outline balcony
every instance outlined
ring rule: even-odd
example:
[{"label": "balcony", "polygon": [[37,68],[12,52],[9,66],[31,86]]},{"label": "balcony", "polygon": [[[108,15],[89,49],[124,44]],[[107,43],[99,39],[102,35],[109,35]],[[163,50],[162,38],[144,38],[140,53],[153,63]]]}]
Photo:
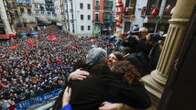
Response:
[{"label": "balcony", "polygon": [[8,9],[17,8],[17,5],[14,3],[8,3],[7,6]]}]

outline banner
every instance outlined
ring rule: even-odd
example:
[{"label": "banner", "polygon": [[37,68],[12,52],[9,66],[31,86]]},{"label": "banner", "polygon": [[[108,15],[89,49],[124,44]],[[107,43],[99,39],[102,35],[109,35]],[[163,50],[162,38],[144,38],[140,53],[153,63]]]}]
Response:
[{"label": "banner", "polygon": [[57,97],[61,92],[62,90],[61,89],[57,89],[57,90],[52,91],[36,97],[34,98],[32,98],[28,100],[23,101],[17,104],[16,105],[16,109],[19,110],[24,110],[36,104],[38,104],[42,103],[46,101],[49,101],[49,99]]}]

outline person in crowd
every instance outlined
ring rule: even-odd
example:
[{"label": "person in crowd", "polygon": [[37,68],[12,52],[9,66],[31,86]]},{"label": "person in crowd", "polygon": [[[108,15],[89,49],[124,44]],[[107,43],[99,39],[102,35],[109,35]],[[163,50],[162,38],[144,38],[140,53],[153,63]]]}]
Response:
[{"label": "person in crowd", "polygon": [[152,67],[152,71],[153,70],[155,69],[158,62],[159,57],[161,52],[162,43],[164,43],[161,41],[165,40],[161,37],[161,35],[157,33],[151,33],[147,36],[148,42],[147,42],[151,47],[151,49],[148,55],[149,60]]}]

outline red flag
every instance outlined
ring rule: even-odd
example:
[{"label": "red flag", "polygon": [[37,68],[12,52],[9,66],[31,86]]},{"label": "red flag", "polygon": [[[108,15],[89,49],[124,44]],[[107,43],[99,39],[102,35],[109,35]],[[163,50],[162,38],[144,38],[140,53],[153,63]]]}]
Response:
[{"label": "red flag", "polygon": [[49,57],[47,63],[50,64],[51,64],[51,61]]},{"label": "red flag", "polygon": [[35,46],[35,41],[32,39],[28,39],[26,42],[28,46],[33,47]]},{"label": "red flag", "polygon": [[7,35],[11,38],[16,38],[16,33],[11,33],[13,34],[9,34]]},{"label": "red flag", "polygon": [[52,34],[48,35],[48,40],[51,41],[56,41],[57,40],[57,36],[55,34]]},{"label": "red flag", "polygon": [[56,63],[59,64],[63,63],[62,62],[60,58],[58,56],[56,59]]}]

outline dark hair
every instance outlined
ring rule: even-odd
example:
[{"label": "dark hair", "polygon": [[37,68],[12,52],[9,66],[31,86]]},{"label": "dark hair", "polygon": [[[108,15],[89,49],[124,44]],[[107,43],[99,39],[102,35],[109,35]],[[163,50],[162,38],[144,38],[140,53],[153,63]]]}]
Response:
[{"label": "dark hair", "polygon": [[140,74],[135,66],[128,61],[120,61],[118,62],[113,66],[111,70],[113,71],[111,72],[115,72],[114,73],[122,75],[122,77],[131,84],[136,83],[138,83],[141,75]]},{"label": "dark hair", "polygon": [[123,54],[118,51],[114,51],[116,52],[112,52],[111,54],[114,54],[118,60],[123,60]]}]

